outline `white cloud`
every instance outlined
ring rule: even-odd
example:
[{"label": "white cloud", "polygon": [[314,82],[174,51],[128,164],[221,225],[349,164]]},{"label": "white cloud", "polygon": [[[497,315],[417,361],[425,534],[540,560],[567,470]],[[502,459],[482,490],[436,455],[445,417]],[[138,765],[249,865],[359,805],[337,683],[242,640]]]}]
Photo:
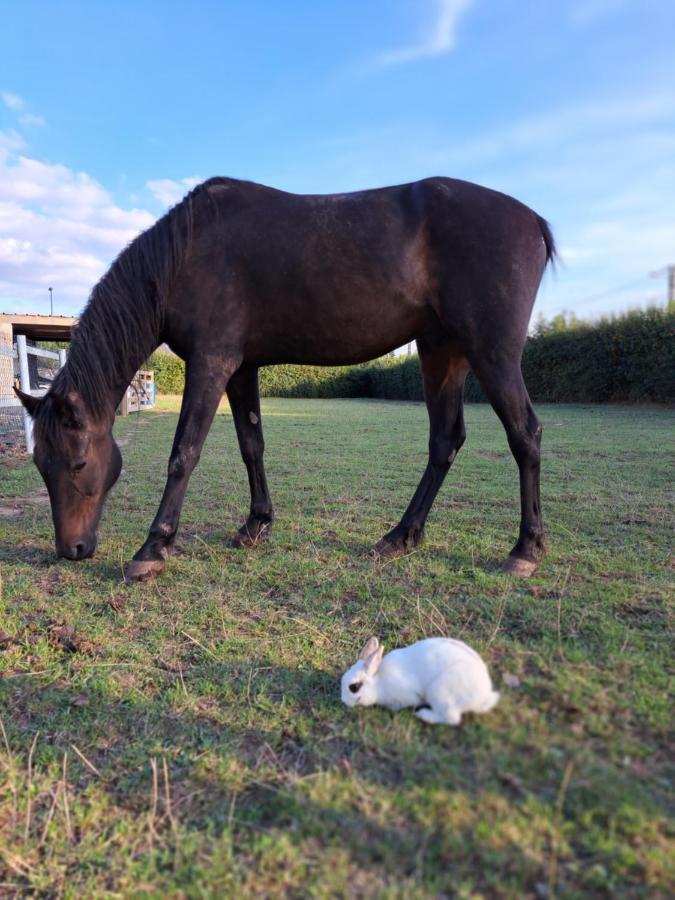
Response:
[{"label": "white cloud", "polygon": [[144,209],[124,209],[116,204],[107,190],[88,174],[75,171],[62,165],[46,163],[20,154],[24,143],[15,132],[0,133],[0,311],[45,311],[48,286],[53,286],[56,311],[63,313],[76,313],[83,307],[91,289],[123,247],[140,232],[152,224],[155,217]]},{"label": "white cloud", "polygon": [[180,201],[188,191],[197,185],[202,179],[192,176],[178,180],[166,179],[149,180],[146,185],[156,199],[162,204],[166,206],[171,206]]},{"label": "white cloud", "polygon": [[570,106],[516,123],[511,127],[449,150],[446,158],[456,163],[463,175],[519,197],[553,222],[563,264],[555,279],[545,279],[538,308],[548,316],[567,308],[584,318],[642,305],[650,298],[665,299],[665,287],[647,276],[650,271],[675,261],[675,222],[671,204],[675,193],[675,134],[672,129],[675,98],[665,95],[644,96]]},{"label": "white cloud", "polygon": [[32,126],[43,127],[46,125],[46,121],[43,116],[37,115],[30,113],[26,113],[21,115],[19,119],[20,123],[26,126]]},{"label": "white cloud", "polygon": [[397,50],[380,54],[377,58],[377,63],[383,66],[397,65],[428,57],[438,56],[449,52],[455,47],[457,39],[457,26],[461,18],[473,4],[474,0],[436,0],[436,16],[428,33],[421,42]]},{"label": "white cloud", "polygon": [[44,127],[47,123],[43,116],[34,114],[27,110],[27,103],[21,96],[9,91],[1,91],[0,96],[5,106],[17,114],[20,113],[19,118],[19,122],[25,126],[33,126]]},{"label": "white cloud", "polygon": [[0,94],[5,105],[10,109],[14,111],[22,111],[25,107],[25,101],[20,96],[8,91],[2,91]]},{"label": "white cloud", "polygon": [[6,132],[0,132],[0,162],[11,152],[15,152],[23,148],[25,144],[24,140],[14,129]]},{"label": "white cloud", "polygon": [[[648,125],[669,125],[675,113],[675,97],[667,94],[571,105],[517,121],[504,129],[481,135],[460,142],[454,141],[451,147],[428,151],[429,164],[460,166],[468,164],[472,166],[507,161],[512,164],[517,154],[542,155],[549,147],[559,159],[575,141],[581,142],[585,149],[592,149],[602,137],[609,134],[622,135],[622,150],[628,137],[642,134]],[[626,159],[625,151],[618,154],[615,149],[614,158]]]},{"label": "white cloud", "polygon": [[[588,317],[641,304],[649,297],[665,298],[665,284],[648,277],[649,272],[675,262],[675,217],[672,210],[675,193],[675,95],[636,89],[631,95],[589,98],[518,119],[502,127],[460,134],[439,123],[436,130],[411,129],[400,123],[383,133],[376,129],[339,137],[312,149],[323,164],[311,181],[305,171],[290,181],[291,189],[319,191],[327,182],[342,190],[401,182],[430,175],[447,175],[483,184],[519,198],[551,222],[563,260],[555,277],[545,276],[537,309],[550,316],[564,308]],[[603,295],[589,305],[585,300],[598,293]],[[621,286],[638,282],[634,288],[626,290]]]}]

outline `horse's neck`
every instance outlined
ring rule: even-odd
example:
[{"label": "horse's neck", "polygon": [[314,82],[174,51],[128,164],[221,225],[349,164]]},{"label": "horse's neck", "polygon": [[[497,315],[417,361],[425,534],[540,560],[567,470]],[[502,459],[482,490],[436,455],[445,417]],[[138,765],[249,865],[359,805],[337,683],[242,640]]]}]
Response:
[{"label": "horse's neck", "polygon": [[[88,406],[94,407],[93,411],[100,416],[112,417],[137,372],[149,355],[159,344],[159,339],[150,351],[140,347],[134,352],[123,346],[121,340],[118,347],[113,337],[107,346],[100,346],[101,337],[90,338],[86,334],[77,336],[65,364],[64,375],[67,384],[80,385],[80,389]],[[90,377],[83,383],[82,373],[92,373]]]}]

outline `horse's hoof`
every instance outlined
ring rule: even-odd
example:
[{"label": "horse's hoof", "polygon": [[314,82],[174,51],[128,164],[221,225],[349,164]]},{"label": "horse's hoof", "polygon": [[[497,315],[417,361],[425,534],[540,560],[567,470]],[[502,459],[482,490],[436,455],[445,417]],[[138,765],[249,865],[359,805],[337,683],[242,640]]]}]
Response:
[{"label": "horse's hoof", "polygon": [[124,580],[128,583],[141,582],[149,580],[159,576],[164,571],[165,563],[163,560],[133,560],[125,567],[124,574]]},{"label": "horse's hoof", "polygon": [[267,537],[270,527],[270,523],[264,523],[252,529],[245,526],[233,535],[228,542],[229,546],[236,549],[242,549],[255,547]]},{"label": "horse's hoof", "polygon": [[500,568],[502,572],[518,577],[529,577],[537,570],[537,564],[536,562],[515,557],[509,555]]},{"label": "horse's hoof", "polygon": [[405,544],[399,543],[394,544],[383,538],[368,552],[369,558],[376,559],[388,559],[397,557],[406,554]]}]

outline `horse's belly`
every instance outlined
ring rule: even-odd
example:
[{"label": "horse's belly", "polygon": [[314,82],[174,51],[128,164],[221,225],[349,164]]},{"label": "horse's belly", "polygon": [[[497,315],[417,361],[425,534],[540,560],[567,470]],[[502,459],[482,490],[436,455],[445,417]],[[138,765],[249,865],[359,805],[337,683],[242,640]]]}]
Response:
[{"label": "horse's belly", "polygon": [[277,309],[260,310],[256,321],[249,321],[245,354],[246,360],[260,364],[299,363],[319,365],[348,365],[379,357],[414,339],[426,331],[433,316],[430,307],[400,297],[387,299],[366,297],[360,302],[354,298],[349,302],[296,303],[290,298],[281,315]]}]

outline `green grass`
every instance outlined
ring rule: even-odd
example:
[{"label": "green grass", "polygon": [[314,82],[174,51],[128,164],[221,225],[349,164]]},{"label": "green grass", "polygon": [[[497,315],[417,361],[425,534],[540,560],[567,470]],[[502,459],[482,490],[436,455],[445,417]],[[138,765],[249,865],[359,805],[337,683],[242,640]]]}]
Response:
[{"label": "green grass", "polygon": [[[543,498],[550,550],[539,571],[528,583],[505,578],[496,571],[517,533],[517,474],[500,425],[488,406],[466,408],[468,438],[431,513],[425,546],[401,560],[373,562],[366,551],[401,516],[425,464],[426,412],[420,404],[355,401],[264,401],[268,474],[278,517],[269,541],[252,551],[229,550],[224,541],[242,522],[248,507],[246,479],[226,407],[218,415],[188,492],[175,556],[159,581],[127,588],[119,583],[122,567],[142,542],[161,494],[176,417],[176,401],[164,400],[161,412],[117,422],[126,468],[105,512],[97,558],[78,565],[54,559],[49,508],[39,498],[39,475],[31,464],[0,464],[0,669],[0,712],[7,742],[0,737],[0,895],[196,897],[250,896],[479,897],[672,896],[674,888],[668,752],[671,730],[672,557],[673,412],[665,409],[582,406],[540,406],[544,430]],[[349,710],[339,703],[339,677],[372,633],[392,648],[435,633],[460,637],[484,653],[503,698],[495,711],[455,728],[423,726],[409,711]]]}]

